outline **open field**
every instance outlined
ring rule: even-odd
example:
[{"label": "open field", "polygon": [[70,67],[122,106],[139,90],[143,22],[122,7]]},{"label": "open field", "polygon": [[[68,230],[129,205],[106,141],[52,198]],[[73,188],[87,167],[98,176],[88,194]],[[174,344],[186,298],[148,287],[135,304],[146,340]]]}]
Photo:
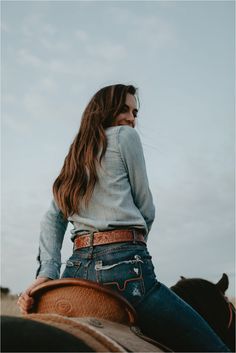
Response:
[{"label": "open field", "polygon": [[18,307],[16,303],[17,303],[18,297],[15,295],[1,295],[1,315],[20,316],[21,314]]}]

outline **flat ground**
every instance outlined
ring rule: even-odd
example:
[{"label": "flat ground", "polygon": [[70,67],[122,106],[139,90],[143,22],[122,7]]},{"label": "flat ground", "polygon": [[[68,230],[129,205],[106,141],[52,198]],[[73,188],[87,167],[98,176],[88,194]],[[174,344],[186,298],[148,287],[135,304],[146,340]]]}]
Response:
[{"label": "flat ground", "polygon": [[21,316],[21,314],[18,307],[16,303],[17,303],[18,297],[15,295],[1,295],[1,315],[17,316]]}]

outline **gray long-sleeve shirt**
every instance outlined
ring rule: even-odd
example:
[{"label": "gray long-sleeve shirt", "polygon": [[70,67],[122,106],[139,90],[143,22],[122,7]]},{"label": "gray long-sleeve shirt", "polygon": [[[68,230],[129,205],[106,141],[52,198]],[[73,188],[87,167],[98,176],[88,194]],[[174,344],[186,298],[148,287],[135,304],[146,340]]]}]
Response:
[{"label": "gray long-sleeve shirt", "polygon": [[58,278],[60,274],[61,260],[61,249],[64,236],[68,222],[72,223],[74,228],[71,232],[71,239],[78,235],[95,231],[102,231],[123,228],[127,229],[131,228],[142,229],[147,236],[151,228],[155,215],[155,210],[151,193],[149,187],[143,151],[140,139],[135,129],[127,126],[117,126],[106,129],[107,143],[107,150],[102,160],[102,164],[97,169],[98,175],[98,179],[88,206],[80,208],[79,214],[74,214],[66,220],[57,206],[54,200],[42,220],[41,225],[38,259],[40,263],[40,267],[37,274],[41,277],[48,277],[54,279]]}]

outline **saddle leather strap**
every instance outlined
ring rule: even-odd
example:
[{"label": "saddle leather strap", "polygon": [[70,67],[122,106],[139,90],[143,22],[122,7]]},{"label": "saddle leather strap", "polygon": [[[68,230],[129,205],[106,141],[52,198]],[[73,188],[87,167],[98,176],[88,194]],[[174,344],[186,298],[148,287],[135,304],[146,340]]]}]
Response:
[{"label": "saddle leather strap", "polygon": [[74,240],[74,250],[77,250],[83,248],[92,246],[109,244],[123,242],[141,242],[145,244],[146,244],[143,233],[142,231],[134,229],[135,230],[127,230],[119,229],[121,230],[116,230],[101,232],[96,232],[92,234],[93,236],[91,237],[91,234],[87,234],[79,236]]}]

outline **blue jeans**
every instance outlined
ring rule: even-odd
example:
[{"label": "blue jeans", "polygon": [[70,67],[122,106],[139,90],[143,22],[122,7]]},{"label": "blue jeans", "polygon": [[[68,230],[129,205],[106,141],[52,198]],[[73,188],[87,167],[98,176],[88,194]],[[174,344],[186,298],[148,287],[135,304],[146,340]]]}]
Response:
[{"label": "blue jeans", "polygon": [[169,347],[177,352],[230,352],[229,350],[204,319],[193,309],[173,292],[157,280],[155,275],[151,257],[145,245],[136,243],[119,243],[85,248],[75,251],[68,261],[64,272],[62,278],[79,278],[94,281],[102,284],[118,292],[126,298],[134,307],[138,315],[138,324],[144,333],[150,337]]}]

